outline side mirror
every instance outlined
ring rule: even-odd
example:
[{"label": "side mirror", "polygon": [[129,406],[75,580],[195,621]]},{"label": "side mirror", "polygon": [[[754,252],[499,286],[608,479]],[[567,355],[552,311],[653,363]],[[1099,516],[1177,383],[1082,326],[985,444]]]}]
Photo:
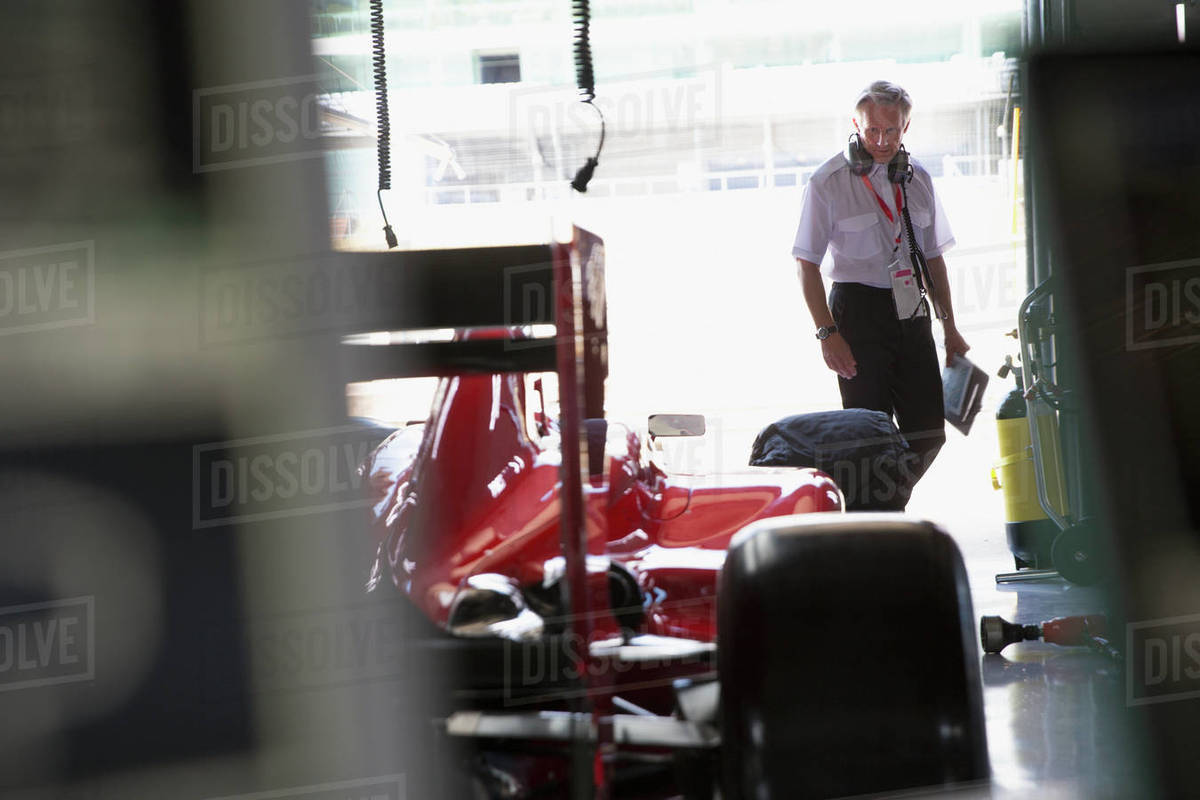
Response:
[{"label": "side mirror", "polygon": [[648,431],[651,438],[661,437],[702,436],[706,431],[705,416],[696,414],[655,414],[648,417]]}]

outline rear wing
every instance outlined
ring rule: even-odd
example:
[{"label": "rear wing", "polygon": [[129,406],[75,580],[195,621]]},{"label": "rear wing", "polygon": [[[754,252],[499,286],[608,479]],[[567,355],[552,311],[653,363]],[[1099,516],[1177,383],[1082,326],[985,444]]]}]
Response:
[{"label": "rear wing", "polygon": [[[366,281],[377,294],[368,313],[359,316],[343,333],[432,331],[450,329],[493,329],[494,337],[449,341],[421,341],[381,345],[347,345],[344,360],[348,379],[358,381],[425,376],[513,372],[558,371],[565,441],[568,407],[582,398],[584,418],[604,417],[604,382],[608,374],[604,247],[601,238],[576,227],[569,243],[471,248],[336,254],[335,265],[349,274],[349,281]],[[553,336],[512,335],[499,330],[554,325]]]},{"label": "rear wing", "polygon": [[[348,378],[357,380],[474,373],[557,371],[560,396],[561,468],[561,540],[565,566],[565,600],[570,612],[574,663],[589,663],[592,624],[586,587],[587,541],[583,489],[588,461],[583,419],[604,417],[604,381],[607,376],[607,323],[604,246],[601,238],[575,227],[570,243],[531,246],[341,254],[352,277],[365,278],[383,288],[372,313],[347,332],[402,331],[454,328],[507,328],[553,324],[554,336],[516,339],[506,332],[498,338],[479,338],[460,341],[348,346]],[[581,670],[578,712],[591,713],[586,670]]]}]

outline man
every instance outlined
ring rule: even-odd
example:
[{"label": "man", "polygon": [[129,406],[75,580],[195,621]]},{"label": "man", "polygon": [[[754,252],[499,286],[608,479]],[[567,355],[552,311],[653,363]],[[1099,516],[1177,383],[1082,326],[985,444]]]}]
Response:
[{"label": "man", "polygon": [[[912,267],[899,186],[889,181],[888,166],[900,150],[903,136],[907,132],[912,104],[906,90],[886,81],[875,81],[861,93],[855,105],[854,124],[864,175],[856,174],[845,154],[838,154],[819,167],[807,184],[793,250],[804,294],[827,367],[836,372],[844,408],[868,408],[895,415],[897,426],[921,458],[917,476],[923,474],[945,441],[941,376],[933,339],[929,303],[921,302],[913,314],[905,304],[907,296],[902,288],[893,296],[894,281],[903,281],[904,270]],[[955,241],[928,172],[913,159],[911,182],[907,184],[907,197],[915,241],[927,259],[934,313],[940,317],[947,359],[970,349],[955,325],[945,262],[942,255]],[[827,304],[820,267],[830,249],[832,289]]]}]

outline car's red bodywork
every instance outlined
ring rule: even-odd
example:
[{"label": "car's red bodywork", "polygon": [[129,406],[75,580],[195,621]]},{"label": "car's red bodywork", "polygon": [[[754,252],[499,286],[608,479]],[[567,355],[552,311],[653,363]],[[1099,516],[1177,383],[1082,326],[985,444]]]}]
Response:
[{"label": "car's red bodywork", "polygon": [[[457,591],[467,577],[488,572],[510,576],[521,585],[542,583],[548,563],[560,558],[560,456],[554,435],[544,448],[527,430],[523,388],[517,374],[449,377],[441,380],[432,411],[415,452],[411,433],[395,435],[382,445],[372,462],[376,522],[381,544],[379,566],[437,624],[444,626]],[[812,469],[723,474],[714,486],[669,476],[645,455],[638,433],[627,429],[609,436],[604,474],[590,477],[585,492],[589,554],[624,563],[637,578],[646,598],[646,633],[712,641],[716,635],[714,606],[716,579],[731,537],[749,522],[768,516],[841,510],[841,493],[830,478]],[[598,612],[607,604],[604,581],[595,581],[600,594],[590,606]],[[616,627],[597,612],[597,634],[612,635]]]}]

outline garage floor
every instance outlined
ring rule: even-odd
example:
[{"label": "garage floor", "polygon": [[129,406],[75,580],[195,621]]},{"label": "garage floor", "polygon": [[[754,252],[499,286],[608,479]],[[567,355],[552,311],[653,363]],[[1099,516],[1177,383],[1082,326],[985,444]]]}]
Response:
[{"label": "garage floor", "polygon": [[[1009,646],[1001,655],[982,655],[981,664],[990,753],[997,796],[1006,796],[1103,797],[1124,796],[1114,781],[1125,772],[1116,711],[1124,705],[1124,687],[1120,665],[1085,648],[1066,648],[1035,642]],[[1010,557],[985,550],[983,542],[959,534],[969,572],[976,618],[990,613],[1027,625],[1062,616],[1103,611],[1104,597],[1095,589],[1073,586],[1060,579],[997,586],[992,576],[997,572],[1012,570]]]},{"label": "garage floor", "polygon": [[[1116,782],[1127,775],[1119,714],[1124,710],[1125,690],[1121,665],[1086,648],[1066,648],[1034,641],[1010,646],[997,656],[980,654],[994,797],[1051,797],[1074,798],[1127,797],[1128,787],[1121,789]],[[999,615],[1012,622],[1031,624],[1062,616],[1104,612],[1105,596],[1100,588],[1074,586],[1061,579],[997,585],[995,574],[1013,571],[1013,559],[1007,548],[1002,511],[995,506],[1000,494],[989,485],[988,466],[995,457],[995,425],[990,414],[981,413],[969,438],[948,430],[949,442],[915,493],[907,511],[938,521],[955,539],[964,553],[976,619],[983,615]]]},{"label": "garage floor", "polygon": [[[981,663],[990,752],[995,784],[1004,796],[1107,797],[1125,796],[1114,781],[1124,773],[1119,727],[1113,709],[1122,707],[1124,688],[1119,665],[1084,648],[1063,648],[1038,642],[1007,647],[1002,655],[984,655]],[[973,591],[976,615],[1001,614],[1007,619],[1030,623],[1065,615],[1096,612],[1102,606],[1096,592],[1072,587],[1059,580],[1000,589],[987,588],[980,558],[974,562]]]}]

